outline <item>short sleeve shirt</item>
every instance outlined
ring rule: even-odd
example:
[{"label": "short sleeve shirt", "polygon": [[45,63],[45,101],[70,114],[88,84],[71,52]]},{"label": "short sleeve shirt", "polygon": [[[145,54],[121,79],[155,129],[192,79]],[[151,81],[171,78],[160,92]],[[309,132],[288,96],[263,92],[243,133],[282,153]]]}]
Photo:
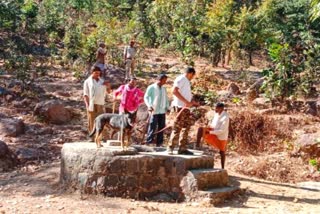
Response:
[{"label": "short sleeve shirt", "polygon": [[[191,86],[190,82],[184,74],[179,76],[175,79],[173,86],[175,89],[175,87],[179,88],[179,91],[182,96],[188,101],[191,102],[192,99]],[[183,102],[180,100],[175,96],[173,96],[173,100],[172,105],[175,106],[179,107],[181,108],[185,106],[184,102]]]},{"label": "short sleeve shirt", "polygon": [[126,58],[130,58],[133,59],[135,57],[136,53],[136,48],[134,47],[127,46],[124,51],[126,54]]},{"label": "short sleeve shirt", "polygon": [[[90,76],[89,78],[85,80],[84,84],[83,93],[84,96],[87,96],[91,99],[93,94],[94,93],[94,99],[89,101],[93,102],[94,104],[103,105],[104,105],[105,101],[105,97],[106,87],[103,83],[105,82],[101,79],[97,80],[99,81],[94,80],[92,81],[92,77]],[[91,87],[90,88],[90,83],[91,81],[93,82],[93,86]],[[94,92],[93,91],[91,90],[94,90]]]}]

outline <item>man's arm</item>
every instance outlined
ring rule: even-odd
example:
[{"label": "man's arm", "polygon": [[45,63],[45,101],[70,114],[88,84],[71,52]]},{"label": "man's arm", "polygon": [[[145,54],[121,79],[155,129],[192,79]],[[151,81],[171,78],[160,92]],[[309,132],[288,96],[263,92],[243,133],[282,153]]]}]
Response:
[{"label": "man's arm", "polygon": [[127,46],[125,46],[123,57],[124,59],[124,63],[126,61],[127,51]]},{"label": "man's arm", "polygon": [[174,87],[173,91],[173,95],[174,95],[185,104],[186,107],[190,107],[194,105],[192,104],[194,103],[190,102],[183,97],[179,91],[179,88],[178,87]]},{"label": "man's arm", "polygon": [[113,99],[114,98],[115,100],[117,96],[122,93],[123,89],[125,86],[123,85],[121,85],[114,93]]},{"label": "man's arm", "polygon": [[88,110],[89,102],[89,88],[88,83],[86,80],[84,83],[83,92],[83,96],[86,107]]},{"label": "man's arm", "polygon": [[89,106],[89,97],[86,95],[83,96],[86,107],[87,110]]},{"label": "man's arm", "polygon": [[218,135],[223,133],[228,129],[229,125],[229,118],[227,117],[222,123],[221,127],[218,128],[220,129],[215,129],[212,131],[210,131],[210,134]]},{"label": "man's arm", "polygon": [[[152,108],[152,103],[153,91],[150,85],[147,89],[145,94],[144,95],[144,101],[147,106],[149,109]],[[151,102],[148,101],[152,100],[151,101]]]}]

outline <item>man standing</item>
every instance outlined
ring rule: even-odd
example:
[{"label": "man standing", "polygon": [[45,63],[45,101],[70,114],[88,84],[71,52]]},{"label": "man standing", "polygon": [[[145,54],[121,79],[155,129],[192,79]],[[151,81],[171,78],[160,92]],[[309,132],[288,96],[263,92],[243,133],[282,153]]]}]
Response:
[{"label": "man standing", "polygon": [[137,110],[139,106],[143,101],[144,92],[140,90],[140,89],[136,87],[136,81],[137,79],[133,77],[132,76],[127,85],[121,85],[114,93],[114,101],[118,95],[122,95],[119,108],[119,112],[120,114],[129,112],[130,113],[135,113]]},{"label": "man standing", "polygon": [[96,66],[91,69],[91,75],[85,80],[84,84],[83,93],[84,101],[86,106],[88,122],[88,129],[89,133],[92,131],[94,123],[95,118],[100,115],[104,113],[104,106],[106,90],[109,90],[109,83],[103,80],[100,75],[101,75],[101,69]]},{"label": "man standing", "polygon": [[135,59],[136,51],[135,42],[136,41],[132,40],[130,41],[130,45],[125,47],[124,52],[124,60],[126,73],[125,74],[125,78],[126,80],[130,78],[131,77],[135,77],[134,73],[135,65]]},{"label": "man standing", "polygon": [[[168,154],[173,154],[173,150],[178,141],[179,146],[178,153],[179,154],[193,155],[193,153],[186,148],[187,140],[190,129],[194,122],[190,119],[191,115],[189,107],[195,106],[199,106],[199,103],[192,101],[191,85],[190,82],[195,75],[195,69],[191,67],[188,67],[185,72],[185,73],[177,77],[174,82],[173,89],[173,100],[172,104],[176,119],[174,121],[173,128],[168,145],[167,150]],[[182,136],[179,135],[182,130]]]},{"label": "man standing", "polygon": [[[164,86],[165,83],[166,85],[167,77],[165,74],[160,74],[157,79],[157,82],[149,86],[148,87],[144,96],[144,100],[146,105],[148,106],[148,109],[151,115],[150,117],[148,129],[147,140],[147,144],[149,145],[153,142],[154,136],[156,129],[160,130],[164,128],[165,127],[166,119],[166,113],[169,109],[169,102],[166,89]],[[159,132],[161,133],[157,133],[157,137],[156,146],[158,147],[162,145],[163,143],[163,132]]]},{"label": "man standing", "polygon": [[101,42],[100,44],[99,42],[99,47],[96,53],[96,62],[95,66],[99,67],[101,71],[101,77],[105,79],[106,79],[106,71],[105,64],[106,48],[105,43]]},{"label": "man standing", "polygon": [[216,148],[219,149],[221,158],[221,165],[222,169],[224,169],[225,163],[225,153],[226,149],[229,130],[229,117],[228,113],[224,110],[224,104],[222,103],[217,103],[215,109],[215,114],[211,124],[210,127],[200,127],[198,130],[197,137],[196,148],[200,148],[200,144],[201,140],[202,137],[207,144],[211,145]]}]

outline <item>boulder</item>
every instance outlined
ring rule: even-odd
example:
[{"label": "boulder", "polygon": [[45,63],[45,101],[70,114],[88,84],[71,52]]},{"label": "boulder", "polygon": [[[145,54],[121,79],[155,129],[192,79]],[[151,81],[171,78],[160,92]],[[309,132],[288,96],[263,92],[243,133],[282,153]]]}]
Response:
[{"label": "boulder", "polygon": [[50,100],[52,101],[45,101],[38,103],[35,107],[34,111],[34,115],[42,118],[47,122],[58,125],[67,123],[68,122],[72,119],[72,114],[69,109],[67,109],[63,103],[55,100]]},{"label": "boulder", "polygon": [[28,161],[37,160],[39,159],[41,155],[39,151],[37,149],[29,148],[18,148],[15,152],[17,156],[17,159],[22,163],[24,163]]},{"label": "boulder", "polygon": [[307,101],[305,104],[305,111],[303,111],[307,114],[309,114],[315,116],[320,116],[320,101]]},{"label": "boulder", "polygon": [[235,83],[234,84],[233,82],[229,84],[227,88],[227,89],[231,94],[235,95],[239,95],[241,93],[240,90],[239,86]]},{"label": "boulder", "polygon": [[31,105],[32,102],[33,101],[27,98],[24,99],[20,101],[15,100],[15,101],[12,102],[13,106],[17,108],[23,108]]},{"label": "boulder", "polygon": [[0,135],[5,136],[12,137],[16,137],[20,135],[25,133],[25,126],[24,122],[20,119],[12,118],[1,118],[0,121]]},{"label": "boulder", "polygon": [[7,171],[13,168],[18,162],[14,153],[10,150],[5,142],[1,141],[0,142],[0,173],[6,171]]},{"label": "boulder", "polygon": [[266,109],[271,107],[271,103],[270,99],[264,97],[261,97],[254,99],[252,102],[253,105],[259,108]]},{"label": "boulder", "polygon": [[319,131],[315,133],[308,133],[299,135],[299,136],[297,139],[294,144],[296,149],[294,150],[296,151],[301,154],[302,154],[303,157],[307,158],[311,158],[320,157],[320,133]]},{"label": "boulder", "polygon": [[122,84],[124,83],[125,79],[125,70],[122,68],[117,67],[110,64],[108,64],[104,67],[106,67],[107,75],[106,75],[111,84],[112,89],[113,88],[117,88]]},{"label": "boulder", "polygon": [[224,102],[228,101],[232,96],[233,95],[229,92],[231,91],[225,90],[221,90],[223,91],[219,91],[217,92],[218,98],[218,100]]},{"label": "boulder", "polygon": [[258,97],[259,97],[260,89],[262,86],[264,82],[264,78],[261,78],[257,80],[254,84],[250,86],[246,92],[246,97],[248,102],[250,103],[255,99]]}]

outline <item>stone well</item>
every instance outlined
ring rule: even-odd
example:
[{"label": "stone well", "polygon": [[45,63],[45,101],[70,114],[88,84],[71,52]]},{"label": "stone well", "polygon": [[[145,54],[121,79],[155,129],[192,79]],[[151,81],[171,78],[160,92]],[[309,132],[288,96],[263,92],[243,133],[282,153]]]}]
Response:
[{"label": "stone well", "polygon": [[141,149],[131,148],[124,152],[120,147],[112,146],[107,146],[97,149],[95,143],[85,143],[79,142],[64,144],[62,149],[61,170],[60,181],[68,190],[79,190],[84,193],[91,194],[103,194],[107,196],[111,196],[131,198],[143,200],[184,201],[190,201],[205,197],[208,198],[215,198],[207,192],[217,191],[221,195],[221,188],[230,195],[235,192],[237,188],[228,187],[228,176],[226,170],[213,169],[213,157],[204,155],[199,151],[195,151],[195,155],[191,156],[183,155],[167,155],[165,151],[151,152],[137,152]]}]

